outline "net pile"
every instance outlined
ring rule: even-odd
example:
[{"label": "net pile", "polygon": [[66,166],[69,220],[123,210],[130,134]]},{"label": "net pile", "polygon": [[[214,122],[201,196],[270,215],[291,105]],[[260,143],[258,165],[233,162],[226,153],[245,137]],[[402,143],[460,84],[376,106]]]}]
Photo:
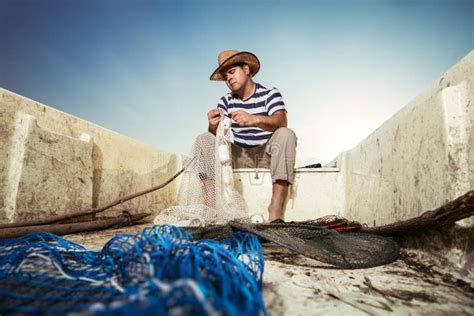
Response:
[{"label": "net pile", "polygon": [[258,236],[263,239],[271,241],[295,252],[339,268],[349,269],[353,269],[374,267],[390,263],[396,260],[399,254],[399,246],[394,240],[384,237],[370,234],[355,232],[348,232],[340,233],[335,230],[327,229],[319,224],[309,223],[304,224],[290,223],[252,224],[235,221],[228,223],[232,228],[251,233]]},{"label": "net pile", "polygon": [[197,139],[191,153],[191,161],[182,176],[180,188],[176,205],[162,211],[154,220],[155,225],[173,224],[179,226],[201,226],[221,224],[225,224],[231,220],[238,218],[249,218],[245,201],[235,188],[234,183],[232,165],[231,145],[233,138],[231,127],[232,121],[229,117],[222,115],[220,124],[218,126],[215,137],[209,133],[201,135]]},{"label": "net pile", "polygon": [[[196,239],[210,239],[222,240],[236,231],[248,232],[257,236],[263,241],[270,241],[294,252],[330,265],[336,268],[347,269],[354,269],[374,267],[390,263],[396,260],[399,255],[399,245],[392,239],[376,235],[358,232],[360,224],[335,216],[326,216],[326,217],[302,223],[276,223],[256,224],[235,220],[231,221],[226,225],[216,225],[204,227],[184,227]],[[325,226],[331,226],[330,230]]]},{"label": "net pile", "polygon": [[11,313],[58,314],[75,313],[100,315],[119,314],[147,315],[151,314],[162,315],[241,315],[267,314],[261,294],[262,276],[264,267],[262,249],[256,237],[246,233],[236,233],[219,243],[211,240],[193,241],[191,235],[184,230],[171,226],[155,226],[135,235],[121,234],[114,237],[99,251],[89,251],[80,245],[48,233],[35,233],[19,238],[0,241],[0,313]]}]

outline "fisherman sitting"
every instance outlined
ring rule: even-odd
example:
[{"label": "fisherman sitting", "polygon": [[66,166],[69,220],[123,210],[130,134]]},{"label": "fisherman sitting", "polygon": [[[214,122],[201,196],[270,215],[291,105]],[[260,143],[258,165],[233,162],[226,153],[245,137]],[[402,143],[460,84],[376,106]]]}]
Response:
[{"label": "fisherman sitting", "polygon": [[[269,221],[283,219],[283,206],[288,190],[288,185],[292,184],[296,152],[297,137],[293,131],[287,128],[287,121],[286,108],[279,90],[254,82],[253,78],[259,70],[261,64],[256,56],[249,52],[241,52],[234,50],[227,50],[218,55],[218,66],[211,76],[209,80],[224,81],[231,91],[219,100],[217,107],[208,112],[208,132],[198,136],[197,145],[203,150],[199,153],[206,162],[206,168],[200,173],[206,192],[213,192],[215,188],[214,178],[211,170],[214,166],[214,153],[207,150],[214,147],[216,130],[222,115],[232,118],[233,143],[232,148],[232,163],[234,168],[270,168],[272,180],[272,197],[268,207]],[[213,202],[208,200],[209,206],[213,206]]]}]

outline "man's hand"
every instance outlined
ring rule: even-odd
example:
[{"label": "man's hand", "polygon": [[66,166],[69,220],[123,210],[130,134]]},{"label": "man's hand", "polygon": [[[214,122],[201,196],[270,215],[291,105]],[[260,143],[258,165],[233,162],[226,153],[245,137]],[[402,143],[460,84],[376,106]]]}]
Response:
[{"label": "man's hand", "polygon": [[258,116],[250,114],[244,111],[240,110],[237,111],[232,113],[232,119],[240,126],[255,126],[259,123],[259,119]]},{"label": "man's hand", "polygon": [[216,133],[217,127],[220,121],[220,117],[221,115],[219,109],[215,108],[213,109],[212,109],[207,113],[209,125],[207,130],[213,134],[215,134]]}]

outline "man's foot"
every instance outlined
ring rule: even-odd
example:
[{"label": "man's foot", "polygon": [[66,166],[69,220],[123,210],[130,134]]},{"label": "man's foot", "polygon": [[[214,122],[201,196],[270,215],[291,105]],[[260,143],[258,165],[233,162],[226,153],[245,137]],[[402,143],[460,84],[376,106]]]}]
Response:
[{"label": "man's foot", "polygon": [[278,218],[273,220],[269,223],[274,224],[278,224],[285,223],[285,221],[283,220],[284,219]]}]

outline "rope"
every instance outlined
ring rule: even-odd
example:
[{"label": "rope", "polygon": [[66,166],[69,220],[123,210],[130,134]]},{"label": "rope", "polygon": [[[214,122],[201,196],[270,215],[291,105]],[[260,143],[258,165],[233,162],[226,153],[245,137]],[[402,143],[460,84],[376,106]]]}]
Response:
[{"label": "rope", "polygon": [[255,236],[243,233],[235,233],[221,242],[209,240],[194,241],[188,232],[173,226],[153,226],[135,235],[121,234],[114,237],[99,251],[88,251],[82,246],[48,233],[35,233],[19,238],[0,241],[0,313],[17,313],[52,314],[81,313],[99,315],[120,314],[191,315],[267,315],[262,296],[263,255],[261,246]]}]

